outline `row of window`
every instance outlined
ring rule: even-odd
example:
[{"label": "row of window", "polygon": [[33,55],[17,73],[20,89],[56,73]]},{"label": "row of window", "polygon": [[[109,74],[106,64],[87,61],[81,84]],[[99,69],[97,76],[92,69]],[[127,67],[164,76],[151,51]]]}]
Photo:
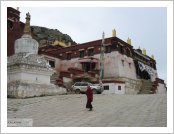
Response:
[{"label": "row of window", "polygon": [[[125,61],[123,60],[121,60],[122,64],[123,67],[125,65]],[[129,67],[130,69],[131,67],[131,63],[128,63]]]},{"label": "row of window", "polygon": [[[122,46],[118,45],[113,49],[117,49],[120,53],[125,54],[128,56],[132,56],[131,50],[129,48],[125,48]],[[112,50],[114,45],[107,45],[109,46],[105,46],[105,53],[110,53]],[[93,56],[94,54],[94,48],[91,48],[87,50],[87,55],[89,56]],[[81,50],[80,52],[79,50],[79,57],[82,58],[85,56],[85,50]],[[65,58],[67,59],[65,60],[71,60],[72,56],[72,53],[67,53]],[[155,70],[156,68],[155,64],[151,63],[150,62],[150,66],[154,68]],[[124,64],[124,60],[122,60],[122,64],[124,67],[125,62]],[[129,68],[131,68],[131,63],[129,63]],[[136,53],[135,56],[137,56]],[[144,60],[146,59],[141,59]]]},{"label": "row of window", "polygon": [[[131,56],[132,55],[130,49],[127,48],[126,50],[123,46],[119,46],[121,47],[117,47],[119,48],[117,49],[120,53],[125,54],[129,56]],[[112,50],[112,45],[108,45],[110,46],[105,46],[105,53],[110,53]],[[94,48],[90,48],[92,49],[88,49],[87,54],[89,56],[93,56],[94,54]],[[81,50],[80,52],[79,50],[79,57],[82,58],[85,56],[85,50]],[[72,53],[71,55],[71,53],[67,53],[66,58],[68,60],[72,59],[71,58]]]},{"label": "row of window", "polygon": [[109,53],[113,50],[117,50],[122,54],[124,54],[128,56],[132,56],[132,53],[130,49],[128,48],[123,47],[125,46],[117,45],[107,45],[109,46],[105,46],[105,53]]},{"label": "row of window", "polygon": [[[93,56],[94,54],[94,49],[92,48],[90,49],[88,49],[87,55],[89,56]],[[85,56],[85,52],[86,51],[82,50],[78,52],[80,53],[79,57],[82,58]],[[71,57],[72,53],[67,53],[66,58],[67,60],[71,60]]]}]

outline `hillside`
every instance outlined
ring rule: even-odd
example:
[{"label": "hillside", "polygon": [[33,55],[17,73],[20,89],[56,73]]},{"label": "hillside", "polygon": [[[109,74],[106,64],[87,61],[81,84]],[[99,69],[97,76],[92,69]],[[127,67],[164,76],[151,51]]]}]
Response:
[{"label": "hillside", "polygon": [[70,42],[72,43],[70,44],[76,44],[76,42],[72,40],[70,36],[66,34],[64,34],[58,30],[56,29],[51,29],[43,27],[35,26],[31,26],[32,35],[34,39],[36,39],[39,43],[40,46],[45,45],[50,43],[51,44],[56,40],[58,40],[66,43],[67,45],[69,41]]}]

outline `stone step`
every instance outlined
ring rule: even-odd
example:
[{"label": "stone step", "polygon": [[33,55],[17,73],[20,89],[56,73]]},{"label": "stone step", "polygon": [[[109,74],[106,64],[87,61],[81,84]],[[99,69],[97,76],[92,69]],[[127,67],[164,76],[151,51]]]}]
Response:
[{"label": "stone step", "polygon": [[151,93],[152,85],[154,83],[150,82],[152,81],[146,80],[141,81],[143,82],[141,90],[139,93],[140,94],[150,94]]},{"label": "stone step", "polygon": [[50,78],[50,82],[52,83],[56,83],[55,82],[58,77],[58,74],[56,73],[54,73]]}]

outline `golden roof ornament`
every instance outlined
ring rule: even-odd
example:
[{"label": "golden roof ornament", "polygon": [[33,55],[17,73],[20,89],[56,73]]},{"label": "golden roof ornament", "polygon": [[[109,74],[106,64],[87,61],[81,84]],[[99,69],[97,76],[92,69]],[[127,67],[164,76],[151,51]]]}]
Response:
[{"label": "golden roof ornament", "polygon": [[143,54],[146,55],[146,50],[147,49],[143,48]]},{"label": "golden roof ornament", "polygon": [[55,46],[68,47],[68,45],[64,44],[66,43],[61,41],[55,40],[53,44],[51,45]]},{"label": "golden roof ornament", "polygon": [[112,31],[112,37],[116,37],[116,30],[114,28]]},{"label": "golden roof ornament", "polygon": [[130,46],[131,44],[131,40],[128,36],[127,42]]},{"label": "golden roof ornament", "polygon": [[26,21],[24,29],[24,34],[26,34],[31,35],[30,22],[30,13],[28,13],[30,12],[26,13],[26,19],[25,17]]}]

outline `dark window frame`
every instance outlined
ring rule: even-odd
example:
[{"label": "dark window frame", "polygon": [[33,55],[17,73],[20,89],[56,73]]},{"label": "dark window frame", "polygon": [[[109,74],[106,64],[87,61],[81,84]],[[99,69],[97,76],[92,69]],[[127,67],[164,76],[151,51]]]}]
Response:
[{"label": "dark window frame", "polygon": [[105,53],[111,53],[111,45],[107,45],[109,46],[105,46]]},{"label": "dark window frame", "polygon": [[124,65],[124,60],[121,60],[123,67]]},{"label": "dark window frame", "polygon": [[82,58],[86,55],[85,54],[84,50],[80,51],[79,52],[79,57]]},{"label": "dark window frame", "polygon": [[121,86],[119,84],[118,89],[119,90],[121,90]]},{"label": "dark window frame", "polygon": [[48,60],[49,64],[52,68],[55,68],[55,60]]},{"label": "dark window frame", "polygon": [[71,53],[67,53],[66,56],[66,60],[71,60],[72,56],[71,58]]},{"label": "dark window frame", "polygon": [[94,48],[90,48],[89,50],[88,48],[88,56],[93,56],[94,54]]},{"label": "dark window frame", "polygon": [[109,85],[105,85],[103,86],[104,90],[109,90]]},{"label": "dark window frame", "polygon": [[129,63],[129,68],[131,68],[131,63]]}]

